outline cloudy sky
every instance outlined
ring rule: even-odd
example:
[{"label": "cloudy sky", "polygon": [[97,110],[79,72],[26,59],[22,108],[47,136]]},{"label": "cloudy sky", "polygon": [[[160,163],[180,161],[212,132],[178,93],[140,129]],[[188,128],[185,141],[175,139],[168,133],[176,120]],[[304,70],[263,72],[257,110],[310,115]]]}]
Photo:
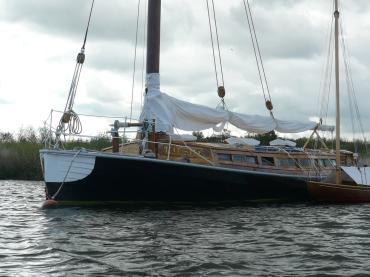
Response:
[{"label": "cloudy sky", "polygon": [[[0,131],[16,132],[21,127],[32,126],[36,128],[42,126],[51,109],[62,110],[66,101],[75,63],[75,57],[81,47],[91,1],[85,0],[0,0],[0,32],[1,36],[0,53]],[[254,0],[250,1],[276,116],[282,119],[306,120],[315,118],[318,114],[319,91],[326,57],[332,5],[332,0]],[[129,115],[130,111],[137,9],[138,0],[96,0],[86,50],[86,60],[77,94],[74,110],[79,113],[121,116]],[[214,107],[219,103],[213,66],[207,13],[205,1],[193,0],[162,0],[161,82],[163,91],[181,99]],[[246,19],[241,0],[215,0],[226,89],[226,102],[230,110],[253,114],[267,115],[260,86]],[[370,110],[368,106],[370,99],[370,1],[366,0],[344,1],[341,10],[345,36],[351,59],[353,78],[365,131],[370,132]],[[133,108],[133,116],[137,118],[140,114],[144,47],[143,36],[146,0],[141,0],[139,32],[139,39]],[[108,130],[110,121],[81,118],[86,132],[92,134]],[[347,92],[343,89],[343,129],[348,135],[351,129],[347,102]],[[333,101],[328,115],[333,116]]]}]

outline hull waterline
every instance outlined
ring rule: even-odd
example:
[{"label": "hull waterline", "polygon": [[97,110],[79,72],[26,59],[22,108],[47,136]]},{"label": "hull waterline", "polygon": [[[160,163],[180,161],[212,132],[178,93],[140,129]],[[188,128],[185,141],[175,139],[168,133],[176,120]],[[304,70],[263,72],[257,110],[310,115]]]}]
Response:
[{"label": "hull waterline", "polygon": [[[41,156],[44,167],[45,180],[48,198],[54,197],[56,201],[89,202],[186,202],[240,201],[287,202],[308,201],[310,197],[306,185],[307,178],[303,176],[294,176],[247,171],[177,162],[113,154],[93,153],[78,153],[70,151],[41,150]],[[59,171],[58,166],[63,168]],[[54,180],[59,173],[58,179]]]}]

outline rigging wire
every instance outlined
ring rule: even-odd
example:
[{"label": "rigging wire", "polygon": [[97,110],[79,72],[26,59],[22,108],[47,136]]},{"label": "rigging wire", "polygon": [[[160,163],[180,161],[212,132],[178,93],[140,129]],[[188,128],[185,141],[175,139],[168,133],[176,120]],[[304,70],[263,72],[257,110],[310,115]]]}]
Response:
[{"label": "rigging wire", "polygon": [[357,122],[359,130],[361,134],[364,141],[366,153],[368,154],[368,147],[367,143],[364,129],[359,109],[357,100],[356,93],[354,86],[350,61],[350,57],[348,49],[346,46],[345,40],[343,32],[343,28],[342,21],[340,21],[340,26],[342,46],[342,52],[345,68],[346,79],[347,85],[347,89],[349,100],[350,112],[351,116],[351,120],[353,135],[353,141],[355,148],[356,153],[358,150],[357,140],[356,142],[355,137],[356,128],[355,123]]},{"label": "rigging wire", "polygon": [[141,0],[138,0],[137,10],[136,25],[135,44],[134,52],[133,71],[132,82],[131,95],[130,114],[130,124],[132,120],[133,96],[134,96],[135,81],[136,69],[137,50],[138,40],[139,19],[140,17],[140,6]]},{"label": "rigging wire", "polygon": [[[333,56],[332,57],[333,42],[333,32],[334,16],[331,17],[331,22],[328,29],[327,37],[326,41],[328,41],[326,61],[323,65],[322,73],[322,77],[320,82],[319,91],[319,96],[317,99],[317,108],[318,106],[317,114],[319,117],[321,122],[323,121],[323,116],[325,112],[325,105],[327,109],[328,98],[330,97],[331,78],[332,74]],[[324,121],[327,121],[325,116]]]},{"label": "rigging wire", "polygon": [[[330,28],[329,44],[328,47],[327,60],[325,73],[324,80],[324,84],[322,94],[322,98],[320,116],[320,120],[324,120],[324,124],[328,123],[327,122],[329,106],[330,99],[332,87],[333,76],[334,54],[333,50],[334,48],[334,39],[333,35],[334,31],[334,17],[332,17],[332,20]],[[333,5],[333,9],[334,11],[334,7]],[[325,95],[325,91],[326,89],[326,93]]]},{"label": "rigging wire", "polygon": [[69,111],[67,110],[72,110],[73,107],[76,94],[78,85],[80,78],[82,67],[83,64],[85,60],[85,48],[88,34],[91,20],[92,13],[94,5],[95,0],[92,0],[89,14],[88,21],[85,33],[82,48],[81,46],[81,51],[78,53],[77,60],[71,85],[70,90],[65,109],[65,112]]},{"label": "rigging wire", "polygon": [[[355,152],[359,151],[358,150],[358,141],[356,141],[356,132],[359,131],[365,144],[366,153],[368,153],[368,148],[365,134],[359,110],[358,105],[352,74],[350,60],[350,56],[346,44],[344,35],[343,20],[339,20],[340,27],[339,25],[341,43],[342,57],[343,55],[344,70],[348,97],[351,125],[352,130],[354,147]],[[330,33],[328,47],[327,57],[323,83],[320,85],[320,89],[319,94],[322,101],[321,103],[320,114],[319,114],[321,123],[324,118],[324,125],[328,117],[329,103],[332,84],[334,56],[333,50],[334,48],[333,33],[333,25],[334,17],[332,17],[330,28]],[[333,12],[334,10],[334,0],[333,2]]]},{"label": "rigging wire", "polygon": [[344,43],[343,32],[343,28],[341,23],[340,27],[342,46],[342,53],[344,64],[345,73],[347,89],[349,109],[350,109],[350,115],[352,131],[354,147],[356,154],[358,151],[358,147],[357,143],[355,139],[355,131],[356,133],[354,114],[354,105],[353,101],[354,101],[352,93],[353,89],[349,76],[349,66],[346,55],[346,48]]},{"label": "rigging wire", "polygon": [[[334,47],[334,16],[331,16],[331,19],[329,25],[328,31],[326,37],[327,37],[326,41],[328,42],[327,47],[327,51],[326,60],[323,65],[322,72],[322,77],[320,83],[317,101],[317,116],[318,114],[320,124],[326,125],[327,123],[329,107],[330,99],[332,91],[333,75],[334,55],[333,51]],[[332,12],[334,13],[335,6],[333,0],[332,5]],[[333,138],[333,133],[331,133],[331,138]],[[331,146],[333,150],[333,143]],[[324,132],[322,135],[325,136]]]},{"label": "rigging wire", "polygon": [[83,43],[82,49],[85,49],[86,41],[87,41],[87,37],[89,29],[92,13],[94,5],[95,0],[92,0],[92,4],[91,4],[89,16],[86,30]]}]

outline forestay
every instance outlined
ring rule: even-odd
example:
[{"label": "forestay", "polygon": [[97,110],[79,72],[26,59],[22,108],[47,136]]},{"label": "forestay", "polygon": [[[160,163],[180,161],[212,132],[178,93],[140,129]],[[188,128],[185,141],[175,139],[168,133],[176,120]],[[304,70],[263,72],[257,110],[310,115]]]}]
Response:
[{"label": "forestay", "polygon": [[154,73],[147,76],[147,85],[148,91],[146,95],[144,105],[140,119],[143,120],[151,120],[155,119],[156,123],[156,131],[160,131],[172,134],[175,128],[186,131],[198,131],[212,128],[216,131],[221,131],[227,122],[242,130],[255,133],[266,133],[274,130],[284,133],[297,133],[317,128],[318,130],[331,131],[335,130],[333,126],[319,125],[312,121],[304,122],[279,120],[270,116],[250,115],[237,113],[221,109],[212,108],[180,100],[170,96],[160,91],[160,85],[159,74]]}]

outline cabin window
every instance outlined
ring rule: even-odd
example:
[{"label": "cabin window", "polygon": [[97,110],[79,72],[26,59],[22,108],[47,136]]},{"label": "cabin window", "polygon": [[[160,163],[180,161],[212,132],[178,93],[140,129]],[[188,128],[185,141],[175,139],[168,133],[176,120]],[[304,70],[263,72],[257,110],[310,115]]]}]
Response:
[{"label": "cabin window", "polygon": [[233,161],[241,163],[256,164],[257,164],[257,158],[255,156],[239,155],[234,155],[233,156],[232,155]]},{"label": "cabin window", "polygon": [[291,159],[279,159],[277,160],[279,168],[280,167],[296,167],[296,162],[295,160],[290,158]]},{"label": "cabin window", "polygon": [[316,166],[322,167],[326,166],[324,164],[324,160],[320,159],[315,159],[314,161]]},{"label": "cabin window", "polygon": [[253,164],[257,164],[257,158],[254,156],[245,156],[245,162],[248,163]]},{"label": "cabin window", "polygon": [[231,154],[218,153],[217,156],[218,156],[218,160],[225,161],[232,161],[232,159]]},{"label": "cabin window", "polygon": [[322,160],[325,167],[334,167],[336,164],[336,162],[333,158],[332,160],[328,159],[324,159]]},{"label": "cabin window", "polygon": [[238,162],[244,162],[244,156],[242,155],[234,155],[232,156],[233,160],[233,161]]},{"label": "cabin window", "polygon": [[274,158],[272,157],[261,157],[261,159],[262,165],[273,166],[274,166]]},{"label": "cabin window", "polygon": [[311,167],[312,165],[312,161],[309,159],[300,159],[297,161],[300,166],[303,167]]}]

